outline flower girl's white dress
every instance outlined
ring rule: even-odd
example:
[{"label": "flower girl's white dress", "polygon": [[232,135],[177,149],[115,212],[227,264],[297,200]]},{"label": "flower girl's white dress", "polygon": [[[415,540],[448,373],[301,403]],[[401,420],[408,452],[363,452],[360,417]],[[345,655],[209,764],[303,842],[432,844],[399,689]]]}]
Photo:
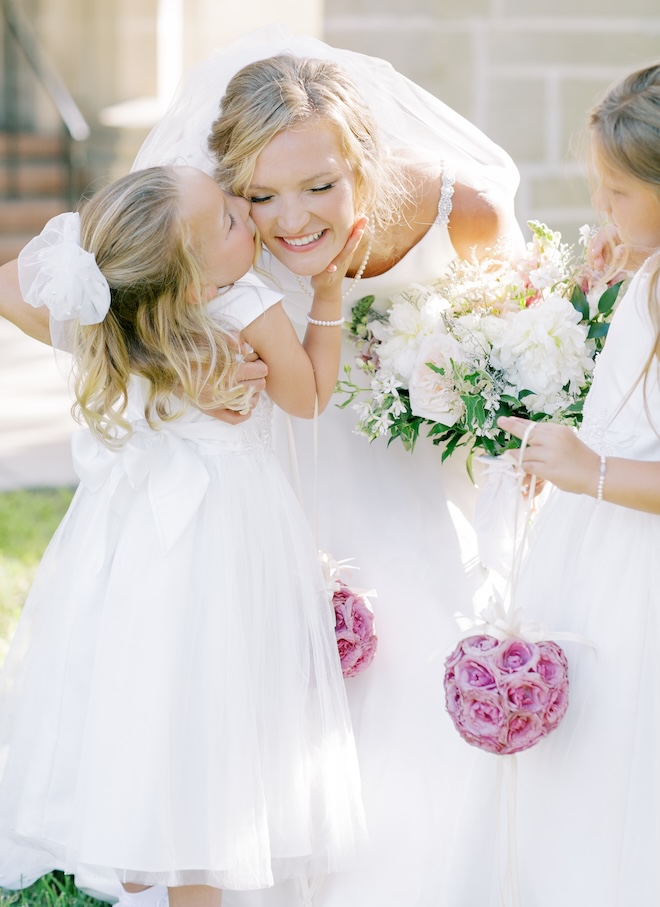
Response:
[{"label": "flower girl's white dress", "polygon": [[[229,426],[192,409],[155,432],[144,423],[141,384],[136,381],[130,408],[135,434],[121,453],[110,452],[83,430],[73,440],[81,484],[42,561],[1,678],[0,697],[0,887],[19,887],[54,868],[104,879],[173,885],[208,884],[223,888],[258,888],[283,878],[314,875],[346,866],[364,833],[357,763],[334,632],[334,623],[312,533],[271,449],[271,403],[263,396],[252,418],[242,426]],[[223,315],[246,325],[281,295],[242,285],[215,304]]]},{"label": "flower girl's white dress", "polygon": [[[576,634],[585,642],[561,642],[569,660],[569,709],[561,725],[535,748],[517,755],[517,840],[521,901],[524,907],[656,907],[660,902],[660,590],[657,565],[660,548],[660,516],[555,490],[539,515],[516,601],[527,617],[552,631]],[[660,388],[657,362],[652,365],[645,391],[638,376],[650,353],[655,332],[648,308],[649,276],[643,271],[636,276],[616,312],[588,396],[580,438],[600,454],[644,461],[660,461]],[[470,782],[471,796],[461,809],[461,826],[452,860],[452,881],[444,902],[452,907],[500,907],[496,844],[506,841],[505,811],[498,817],[496,806],[498,757],[480,754]],[[508,861],[504,849],[499,858],[499,880],[504,879]]]}]

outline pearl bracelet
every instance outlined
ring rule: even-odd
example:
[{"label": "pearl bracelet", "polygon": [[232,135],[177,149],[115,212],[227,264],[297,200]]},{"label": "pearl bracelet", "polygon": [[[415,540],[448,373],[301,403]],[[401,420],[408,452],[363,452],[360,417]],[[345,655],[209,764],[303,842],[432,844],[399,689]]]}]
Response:
[{"label": "pearl bracelet", "polygon": [[319,326],[327,326],[329,327],[340,326],[345,323],[345,318],[341,318],[337,320],[320,320],[314,319],[309,313],[306,316],[308,323]]},{"label": "pearl bracelet", "polygon": [[601,453],[600,458],[600,469],[597,490],[597,502],[601,502],[603,498],[604,485],[607,467],[607,460],[605,455]]}]

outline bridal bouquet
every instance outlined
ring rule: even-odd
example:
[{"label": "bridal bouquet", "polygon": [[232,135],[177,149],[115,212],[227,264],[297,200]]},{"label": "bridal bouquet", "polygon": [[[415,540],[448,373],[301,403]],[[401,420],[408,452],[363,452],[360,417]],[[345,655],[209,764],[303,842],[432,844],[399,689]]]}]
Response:
[{"label": "bridal bouquet", "polygon": [[431,286],[414,285],[391,298],[386,312],[376,311],[373,296],[364,297],[354,307],[349,329],[357,350],[357,365],[369,382],[367,387],[354,383],[350,364],[336,389],[347,397],[339,406],[353,404],[358,414],[357,432],[372,440],[382,436],[399,439],[411,450],[424,425],[435,443],[444,445],[442,460],[463,444],[493,456],[520,444],[496,426],[499,416],[518,415],[535,420],[551,419],[573,425],[579,424],[583,401],[591,381],[595,358],[603,344],[621,282],[608,281],[587,266],[586,248],[591,232],[588,226],[582,228],[580,242],[585,248],[581,257],[544,223],[529,222],[532,238],[518,263],[489,259],[454,262],[446,276]]}]

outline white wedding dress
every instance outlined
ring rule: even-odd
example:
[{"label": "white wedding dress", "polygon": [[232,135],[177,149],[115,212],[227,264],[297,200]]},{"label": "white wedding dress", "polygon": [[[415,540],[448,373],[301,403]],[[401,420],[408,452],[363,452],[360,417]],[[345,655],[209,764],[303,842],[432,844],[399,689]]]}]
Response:
[{"label": "white wedding dress", "polygon": [[[444,768],[466,758],[465,747],[444,711],[443,664],[458,636],[453,612],[470,610],[473,590],[483,578],[475,560],[476,542],[470,525],[476,496],[460,454],[441,465],[441,451],[423,436],[412,453],[383,439],[372,444],[355,434],[356,413],[329,405],[318,421],[318,444],[314,444],[314,425],[275,418],[275,447],[300,493],[320,547],[338,560],[351,557],[359,570],[345,574],[350,585],[378,591],[373,603],[380,649],[365,673],[345,681],[358,749],[370,841],[356,870],[311,881],[306,894],[288,883],[260,893],[225,892],[223,907],[297,907],[302,903],[323,907],[438,907],[435,878],[446,865],[461,796],[460,784]],[[206,141],[228,81],[245,64],[282,52],[332,60],[342,66],[358,87],[379,124],[385,146],[415,152],[417,158],[475,178],[479,185],[489,182],[512,204],[519,176],[510,158],[469,122],[381,60],[345,50],[276,27],[260,30],[218,51],[189,75],[165,116],[148,137],[134,164],[134,169],[161,163],[186,163],[214,172]],[[390,295],[415,283],[425,284],[443,275],[456,254],[448,237],[447,210],[451,208],[449,196],[443,214],[399,263],[382,275],[357,282],[346,299],[345,314],[362,295],[375,294],[378,308],[386,309]],[[262,263],[285,294],[285,308],[302,335],[310,302],[292,275],[264,252]],[[343,361],[351,361],[355,353],[347,341]],[[295,436],[294,457],[288,435]]]},{"label": "white wedding dress", "polygon": [[[521,903],[525,907],[656,907],[660,902],[660,691],[660,588],[655,568],[660,547],[660,516],[555,489],[536,521],[532,545],[515,599],[527,619],[539,622],[551,632],[575,634],[585,642],[561,642],[569,661],[569,708],[559,728],[533,748],[517,755],[517,842]],[[594,450],[607,456],[660,462],[660,386],[657,360],[648,378],[646,400],[638,376],[651,351],[656,331],[648,310],[648,276],[639,272],[617,308],[586,404],[580,438]],[[498,757],[479,753],[470,775],[470,796],[462,808],[446,904],[451,907],[500,907],[499,888],[512,852],[496,854],[495,845],[505,843],[507,807],[497,816]]]},{"label": "white wedding dress", "polygon": [[[372,442],[354,433],[357,417],[351,408],[341,410],[331,403],[318,421],[317,457],[314,453],[313,426],[297,421],[294,425],[298,468],[311,520],[317,511],[319,545],[339,560],[352,557],[359,570],[346,575],[350,585],[377,590],[373,603],[379,647],[373,662],[361,675],[345,681],[357,744],[370,843],[356,869],[323,879],[313,900],[314,907],[365,907],[404,904],[408,907],[439,907],[437,892],[426,887],[446,862],[462,793],[460,781],[444,768],[471,759],[445,711],[443,686],[444,660],[459,638],[454,612],[470,613],[474,587],[484,579],[476,561],[475,540],[470,524],[476,493],[460,455],[441,464],[441,449],[422,436],[411,454],[397,440],[388,447],[385,438]],[[446,214],[438,218],[418,244],[387,273],[357,282],[344,304],[347,318],[356,299],[373,293],[377,307],[384,311],[390,294],[441,276],[456,254],[450,242]],[[284,289],[284,305],[293,322],[302,327],[310,302],[290,273],[266,254],[262,263]],[[297,891],[285,885],[257,893],[225,893],[225,907],[292,907],[301,903]],[[276,446],[284,462],[291,462],[285,420],[276,418]],[[355,353],[349,339],[344,343],[344,361],[353,361]],[[450,208],[450,194],[439,207]]]}]

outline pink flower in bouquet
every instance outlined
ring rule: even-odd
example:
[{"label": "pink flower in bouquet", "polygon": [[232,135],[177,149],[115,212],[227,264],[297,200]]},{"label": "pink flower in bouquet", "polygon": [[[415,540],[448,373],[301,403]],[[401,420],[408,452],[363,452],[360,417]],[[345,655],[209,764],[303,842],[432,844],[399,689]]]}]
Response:
[{"label": "pink flower in bouquet", "polygon": [[335,629],[343,676],[348,677],[355,676],[367,667],[373,659],[377,648],[377,637],[375,633],[373,614],[364,597],[354,593],[344,582],[338,581],[333,596],[333,603],[335,614]]},{"label": "pink flower in bouquet", "polygon": [[540,652],[536,670],[549,687],[555,687],[560,685],[567,668],[567,663],[565,655],[562,649],[555,643],[551,641],[543,641],[538,644]]},{"label": "pink flower in bouquet", "polygon": [[528,670],[530,665],[538,655],[538,651],[536,647],[520,639],[513,638],[503,642],[499,648],[497,659],[499,667],[503,672],[510,673]]},{"label": "pink flower in bouquet", "polygon": [[506,687],[506,694],[509,702],[513,708],[520,712],[539,712],[545,709],[550,697],[547,685],[542,679],[537,679],[531,672],[513,678]]},{"label": "pink flower in bouquet", "polygon": [[506,725],[506,713],[503,701],[497,693],[483,692],[473,690],[463,694],[463,714],[465,731],[474,737],[478,738],[483,735],[490,739],[496,740]]},{"label": "pink flower in bouquet", "polygon": [[462,660],[457,669],[460,674],[460,682],[463,687],[469,687],[485,689],[494,689],[496,686],[496,681],[493,674],[486,665],[475,660],[470,660],[466,658]]},{"label": "pink flower in bouquet", "polygon": [[534,745],[558,725],[568,706],[568,664],[562,649],[553,641],[530,642],[513,636],[502,641],[488,635],[480,635],[462,640],[446,660],[444,684],[447,710],[459,734],[469,743],[485,751],[500,754],[516,753]]},{"label": "pink flower in bouquet", "polygon": [[514,715],[511,719],[508,726],[507,746],[511,752],[521,751],[532,746],[544,735],[542,722],[539,715],[532,713]]},{"label": "pink flower in bouquet", "polygon": [[551,729],[557,725],[563,717],[568,707],[568,691],[567,686],[561,685],[551,693],[548,703],[544,712],[544,722],[548,729]]},{"label": "pink flower in bouquet", "polygon": [[495,648],[499,645],[499,641],[494,637],[486,635],[467,637],[463,642],[462,650],[459,646],[455,651],[457,659],[460,659],[462,651],[470,654],[473,650],[477,652],[489,651],[491,649]]}]

